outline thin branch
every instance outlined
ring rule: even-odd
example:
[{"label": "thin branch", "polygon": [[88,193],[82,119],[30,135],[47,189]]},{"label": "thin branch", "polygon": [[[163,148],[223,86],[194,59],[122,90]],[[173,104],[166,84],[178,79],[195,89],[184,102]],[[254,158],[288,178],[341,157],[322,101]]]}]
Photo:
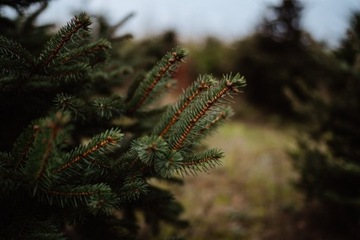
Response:
[{"label": "thin branch", "polygon": [[172,118],[159,135],[159,136],[163,137],[178,120],[183,111],[187,108],[187,107],[195,98],[197,96],[204,90],[208,89],[209,87],[209,85],[204,81],[202,81],[200,85],[193,94],[186,98],[186,100],[179,108],[176,112]]},{"label": "thin branch", "polygon": [[225,87],[218,92],[212,99],[208,100],[206,104],[205,105],[194,118],[190,120],[190,123],[185,129],[181,135],[174,144],[172,148],[173,150],[177,150],[181,148],[186,138],[196,124],[207,112],[217,101],[227,93],[230,91],[235,91],[238,89],[233,88],[233,82],[232,82],[228,80],[227,79]]},{"label": "thin branch", "polygon": [[176,52],[171,52],[172,56],[167,62],[164,66],[162,66],[158,73],[155,75],[153,80],[151,83],[143,93],[141,97],[134,107],[130,110],[130,112],[134,112],[143,105],[143,104],[148,98],[150,94],[159,82],[171,68],[174,65],[182,60],[184,56],[183,54],[179,54]]},{"label": "thin branch", "polygon": [[58,172],[57,173],[70,167],[81,160],[85,158],[91,154],[108,145],[109,144],[116,143],[116,140],[114,139],[110,136],[107,137],[107,138],[90,149],[72,159],[71,161],[61,166],[54,170],[54,172]]},{"label": "thin branch", "polygon": [[39,179],[43,174],[49,159],[49,157],[53,148],[53,142],[56,138],[59,132],[59,127],[56,123],[52,123],[50,127],[51,127],[52,131],[51,137],[49,138],[47,142],[46,149],[42,158],[41,163],[40,171],[39,172],[35,178],[35,179]]},{"label": "thin branch", "polygon": [[57,56],[59,52],[67,42],[71,40],[72,36],[77,33],[80,29],[90,24],[86,21],[80,21],[78,17],[75,17],[74,21],[75,23],[75,25],[72,30],[65,35],[61,36],[61,40],[51,53],[49,57],[43,62],[43,66],[45,67],[48,66],[51,61]]},{"label": "thin branch", "polygon": [[96,194],[100,192],[98,189],[98,191],[94,191],[90,192],[91,191],[83,192],[64,192],[52,190],[46,190],[45,192],[53,195],[60,196],[90,196]]}]

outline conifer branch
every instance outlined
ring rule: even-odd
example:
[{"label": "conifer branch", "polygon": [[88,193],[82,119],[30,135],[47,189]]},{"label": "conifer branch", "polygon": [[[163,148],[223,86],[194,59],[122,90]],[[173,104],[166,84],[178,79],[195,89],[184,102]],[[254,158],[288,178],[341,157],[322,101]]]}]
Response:
[{"label": "conifer branch", "polygon": [[63,232],[59,232],[59,223],[55,223],[51,221],[48,218],[47,220],[39,219],[37,216],[31,219],[25,219],[23,220],[24,226],[25,227],[23,227],[27,234],[21,233],[16,237],[10,239],[36,239],[67,240],[64,233]]},{"label": "conifer branch", "polygon": [[106,213],[107,208],[113,208],[118,200],[116,196],[111,190],[110,186],[103,183],[97,184],[84,184],[80,186],[75,186],[67,185],[59,187],[55,189],[48,189],[38,194],[39,199],[43,201],[47,201],[51,205],[56,204],[64,208],[67,204],[73,207],[77,207],[80,205],[84,205],[91,208],[96,211],[100,211],[104,210]]},{"label": "conifer branch", "polygon": [[213,128],[213,126],[215,126],[220,120],[221,122],[221,120],[226,118],[226,113],[224,112],[220,112],[216,117],[214,120],[210,121],[208,125],[206,125],[203,131],[205,131]]},{"label": "conifer branch", "polygon": [[226,108],[216,114],[212,120],[208,121],[208,124],[202,129],[201,129],[199,133],[202,135],[212,130],[215,130],[218,125],[224,120],[230,117],[233,113],[231,108]]},{"label": "conifer branch", "polygon": [[44,83],[49,85],[52,84],[53,86],[52,82],[60,83],[64,82],[66,83],[83,79],[88,73],[90,69],[88,65],[84,64],[75,64],[77,65],[68,66],[64,66],[60,69],[54,70],[56,69],[48,69],[47,72],[46,76],[39,76],[38,78]]},{"label": "conifer branch", "polygon": [[0,35],[0,59],[8,59],[6,60],[14,59],[19,60],[17,61],[25,63],[29,66],[34,67],[35,63],[35,59],[23,46],[16,42],[5,37]]},{"label": "conifer branch", "polygon": [[85,102],[81,99],[77,98],[74,96],[64,93],[59,93],[61,94],[57,94],[55,99],[54,100],[55,105],[59,110],[63,112],[67,111],[71,113],[75,118],[76,119],[79,117],[84,118],[85,116],[84,110]]},{"label": "conifer branch", "polygon": [[99,193],[99,190],[91,191],[82,191],[78,192],[70,191],[66,192],[66,191],[46,190],[46,193],[48,193],[52,195],[59,196],[74,197],[86,196],[90,196]]},{"label": "conifer branch", "polygon": [[[203,77],[199,77],[197,81],[196,81],[189,87],[186,90],[180,97],[179,101],[164,114],[165,118],[163,118],[160,122],[159,126],[160,126],[164,125],[163,121],[164,122],[168,123],[166,125],[158,135],[162,137],[164,137],[170,129],[178,120],[180,116],[188,106],[192,103],[195,98],[208,89],[209,89],[212,84],[213,80],[211,76],[207,75]],[[167,118],[171,117],[171,119],[170,120]],[[160,127],[155,127],[155,129],[159,128]],[[156,131],[155,134],[157,134]]]},{"label": "conifer branch", "polygon": [[[152,103],[159,98],[172,83],[174,74],[188,53],[177,47],[167,54],[145,75],[132,85],[125,100],[114,94],[114,83],[121,83],[122,78],[115,82],[111,80],[126,75],[125,70],[115,67],[125,59],[114,59],[106,69],[97,68],[97,64],[118,54],[108,55],[106,50],[112,47],[109,42],[101,39],[93,42],[89,38],[90,18],[83,13],[73,19],[48,41],[37,59],[17,43],[0,36],[0,89],[9,91],[2,98],[9,101],[3,112],[11,111],[12,116],[3,124],[11,126],[0,140],[13,139],[19,134],[11,128],[19,129],[32,120],[32,125],[22,132],[11,149],[11,143],[2,144],[7,152],[0,152],[0,201],[5,211],[4,218],[0,217],[0,224],[6,231],[18,233],[20,238],[43,239],[61,239],[64,224],[71,224],[80,238],[87,238],[81,233],[99,230],[90,228],[95,220],[104,232],[114,229],[116,236],[122,229],[137,234],[132,227],[136,225],[135,213],[140,209],[155,229],[161,220],[178,224],[181,207],[168,191],[152,185],[151,178],[172,182],[177,174],[191,173],[195,174],[215,167],[223,155],[219,150],[211,150],[196,154],[198,140],[211,131],[229,115],[230,111],[223,106],[227,96],[231,96],[245,83],[240,76],[226,76],[220,82],[209,75],[198,78],[180,97],[176,104],[170,107],[160,107]],[[108,129],[112,126],[124,126],[127,136],[120,148],[123,135],[117,128]],[[99,35],[107,34],[108,27],[99,21]],[[49,36],[41,27],[42,40]],[[54,99],[55,94],[55,110],[47,100]],[[11,121],[21,115],[22,119],[12,125]],[[16,115],[18,106],[26,110]],[[76,225],[79,220],[84,221],[80,228]],[[34,121],[39,115],[48,117]],[[113,215],[114,209],[123,216]],[[101,133],[89,139],[95,131]],[[30,17],[26,23],[32,23],[34,19]],[[26,225],[29,221],[36,225]],[[129,67],[125,61],[124,69]],[[36,112],[30,111],[37,106]],[[108,33],[113,33],[111,28]]]},{"label": "conifer branch", "polygon": [[9,163],[13,161],[13,157],[10,153],[4,152],[0,152],[0,168],[4,167],[8,165],[9,165]]},{"label": "conifer branch", "polygon": [[[2,91],[19,88],[21,85],[20,81],[27,78],[35,68],[35,58],[22,46],[18,43],[3,36],[0,36],[0,90]],[[14,81],[16,78],[17,82]]]},{"label": "conifer branch", "polygon": [[31,126],[24,130],[20,136],[18,138],[15,143],[11,152],[14,157],[15,162],[15,169],[19,169],[20,167],[26,160],[32,145],[33,145],[35,139],[39,132],[40,128],[35,125],[35,127],[32,123]]},{"label": "conifer branch", "polygon": [[167,143],[161,138],[157,136],[144,136],[144,137],[137,139],[133,141],[131,146],[132,148],[137,154],[139,158],[142,163],[148,166],[151,166],[156,159],[159,159],[164,158],[165,155],[169,150]]},{"label": "conifer branch", "polygon": [[90,58],[88,57],[93,56],[99,55],[99,53],[103,52],[107,49],[111,49],[111,44],[107,41],[103,39],[101,39],[97,41],[76,49],[68,53],[63,55],[61,60],[59,61],[63,64],[65,64],[71,61],[73,61],[77,60],[82,57]]},{"label": "conifer branch", "polygon": [[69,41],[73,38],[75,34],[78,34],[80,30],[84,30],[88,33],[88,27],[91,23],[90,19],[85,13],[81,13],[79,16],[75,16],[65,27],[62,27],[56,35],[50,39],[40,56],[39,62],[42,67],[46,67],[57,57],[60,52]]},{"label": "conifer branch", "polygon": [[120,200],[124,202],[127,202],[132,200],[136,200],[141,196],[139,195],[148,193],[148,185],[141,176],[137,175],[133,175],[135,176],[130,176],[126,178],[123,185],[119,191],[120,195]]},{"label": "conifer branch", "polygon": [[185,160],[181,163],[182,167],[181,171],[187,173],[189,170],[194,176],[197,172],[202,171],[208,171],[210,167],[212,169],[221,164],[221,163],[220,159],[223,158],[224,154],[219,150],[215,149],[211,149],[201,153],[197,153],[197,154]]},{"label": "conifer branch", "polygon": [[120,140],[122,136],[119,131],[115,129],[111,129],[97,136],[93,137],[91,141],[85,146],[81,146],[75,149],[70,153],[66,157],[67,162],[57,167],[52,172],[58,173],[71,167],[75,164],[90,157],[96,153],[101,153],[105,151],[110,151]]},{"label": "conifer branch", "polygon": [[4,152],[0,152],[0,196],[5,196],[5,194],[8,194],[16,191],[23,181],[23,175],[18,171],[14,171],[12,167],[14,160],[13,156],[11,156],[11,154]]},{"label": "conifer branch", "polygon": [[193,109],[195,114],[187,121],[187,125],[183,128],[182,133],[177,136],[174,142],[170,144],[173,150],[178,150],[182,147],[184,142],[189,134],[199,121],[213,106],[219,102],[219,100],[229,94],[239,92],[238,88],[245,85],[244,79],[238,74],[233,77],[231,75],[225,76],[221,84],[216,88],[210,90],[208,95],[206,96],[206,100],[204,101]]},{"label": "conifer branch", "polygon": [[123,109],[123,102],[121,98],[117,96],[112,96],[108,97],[100,97],[94,100],[92,104],[92,106],[96,112],[96,114],[102,118],[109,119],[119,116]]},{"label": "conifer branch", "polygon": [[33,126],[34,136],[33,138],[34,140],[29,151],[27,161],[26,160],[25,172],[30,180],[37,180],[42,177],[45,170],[49,162],[49,160],[52,156],[52,152],[56,143],[61,126],[65,118],[60,114],[56,114],[55,116],[39,120]]},{"label": "conifer branch", "polygon": [[183,158],[183,157],[180,152],[176,151],[171,151],[166,154],[164,158],[156,159],[154,163],[154,168],[155,172],[161,176],[161,177],[168,178],[172,177],[174,173],[177,173],[182,166]]},{"label": "conifer branch", "polygon": [[[178,48],[176,48],[171,52],[167,53],[159,62],[150,72],[146,77],[144,81],[141,82],[134,94],[134,95],[128,105],[129,112],[134,112],[142,106],[143,106],[145,102],[149,102],[151,98],[150,96],[154,96],[158,93],[155,90],[159,85],[161,88],[168,79],[178,67],[181,62],[183,62],[186,55],[186,51]],[[163,81],[163,84],[159,84],[159,83]]]},{"label": "conifer branch", "polygon": [[50,155],[52,151],[54,146],[54,142],[56,139],[60,129],[60,126],[55,122],[51,122],[49,126],[51,133],[50,131],[50,136],[47,138],[45,142],[43,142],[45,145],[45,150],[42,157],[40,161],[41,163],[39,171],[35,179],[39,179],[43,174],[46,167],[48,163]]},{"label": "conifer branch", "polygon": [[111,137],[107,137],[106,139],[100,142],[91,148],[87,150],[79,155],[75,157],[69,162],[56,169],[55,168],[55,172],[59,172],[65,169],[70,167],[74,164],[83,159],[87,157],[91,154],[98,151],[99,149],[103,148],[109,144],[115,143],[115,142]]}]

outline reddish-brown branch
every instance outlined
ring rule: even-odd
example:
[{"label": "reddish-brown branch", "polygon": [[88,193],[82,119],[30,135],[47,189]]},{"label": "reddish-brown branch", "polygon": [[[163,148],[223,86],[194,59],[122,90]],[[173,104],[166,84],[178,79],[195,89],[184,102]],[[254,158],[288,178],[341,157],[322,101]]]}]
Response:
[{"label": "reddish-brown branch", "polygon": [[60,42],[55,48],[52,52],[50,56],[47,58],[43,64],[44,67],[46,67],[57,55],[61,49],[65,44],[65,43],[69,41],[74,34],[80,30],[78,29],[80,29],[86,25],[87,25],[87,23],[79,21],[80,20],[75,20],[76,22],[76,24],[72,31],[68,33],[68,34],[61,37],[61,41]]},{"label": "reddish-brown branch", "polygon": [[108,48],[106,45],[102,44],[98,45],[97,45],[91,48],[86,50],[86,51],[78,53],[78,54],[73,55],[69,57],[65,57],[62,61],[62,63],[66,63],[74,59],[79,57],[86,56],[91,53],[95,53],[99,51],[104,50]]},{"label": "reddish-brown branch", "polygon": [[53,195],[62,196],[90,196],[95,194],[99,192],[100,191],[86,192],[63,192],[52,190],[47,190],[46,192]]},{"label": "reddish-brown branch", "polygon": [[179,117],[189,104],[194,100],[196,96],[200,94],[201,92],[209,87],[205,82],[202,82],[200,86],[198,88],[192,95],[188,97],[184,103],[177,111],[167,125],[159,135],[159,136],[163,137],[175,123],[179,118]]},{"label": "reddish-brown branch", "polygon": [[202,133],[207,130],[211,128],[219,121],[226,118],[226,114],[223,112],[222,112],[218,114],[218,116],[207,125],[205,127],[201,132]]},{"label": "reddish-brown branch", "polygon": [[181,148],[186,138],[191,131],[195,125],[206,113],[217,101],[218,99],[222,97],[230,90],[231,90],[232,85],[229,82],[215,97],[214,95],[213,99],[209,100],[202,110],[191,120],[189,125],[186,127],[184,131],[178,139],[174,145],[173,150],[177,150]]},{"label": "reddish-brown branch", "polygon": [[16,169],[18,169],[22,163],[26,160],[26,156],[29,152],[30,149],[40,130],[40,127],[38,125],[34,125],[36,126],[33,126],[34,133],[27,143],[25,147],[20,155],[20,159],[18,163],[16,165]]},{"label": "reddish-brown branch", "polygon": [[74,158],[69,162],[54,170],[54,172],[59,172],[66,169],[70,167],[74,164],[85,158],[92,153],[96,152],[99,149],[111,143],[115,143],[116,142],[113,138],[109,136],[104,140],[85,152]]},{"label": "reddish-brown branch", "polygon": [[[215,160],[215,159],[215,158],[212,157],[207,157],[209,158],[204,158],[199,161],[194,161],[182,162],[181,165],[186,166],[191,166],[198,165],[198,164],[210,162],[210,161]],[[221,158],[216,158],[217,161],[219,159]]]},{"label": "reddish-brown branch", "polygon": [[36,177],[36,179],[40,178],[43,174],[46,166],[48,162],[50,154],[51,154],[53,143],[57,136],[59,131],[59,127],[55,122],[51,123],[50,128],[52,129],[52,133],[50,138],[48,139],[45,152],[44,153],[41,161],[41,165],[40,170]]},{"label": "reddish-brown branch", "polygon": [[167,64],[160,69],[160,71],[155,77],[153,81],[143,94],[142,96],[135,106],[131,111],[131,112],[135,112],[146,100],[154,88],[163,77],[173,64],[180,60],[181,58],[176,54],[178,53],[174,52],[172,53],[173,57],[168,60]]}]

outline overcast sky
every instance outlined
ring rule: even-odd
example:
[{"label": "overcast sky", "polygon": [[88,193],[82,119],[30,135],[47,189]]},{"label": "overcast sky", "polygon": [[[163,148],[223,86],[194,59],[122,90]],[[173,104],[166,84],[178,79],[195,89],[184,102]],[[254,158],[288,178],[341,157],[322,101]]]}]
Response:
[{"label": "overcast sky", "polygon": [[[131,12],[137,14],[126,25],[121,31],[124,33],[132,33],[136,38],[148,35],[161,33],[162,31],[171,29],[176,30],[181,39],[186,39],[195,40],[203,36],[211,35],[230,40],[238,39],[252,32],[260,21],[266,11],[267,6],[282,2],[279,0],[131,0],[127,1],[115,0],[53,0],[46,12],[41,17],[41,21],[52,22],[57,22],[62,24],[70,19],[74,11],[85,11],[93,14],[100,13],[108,16],[109,20],[114,23],[122,18]],[[324,41],[333,46],[345,32],[348,25],[348,20],[352,11],[356,10],[360,10],[360,0],[302,0],[305,9],[303,13],[302,25],[308,31],[318,40]]]}]

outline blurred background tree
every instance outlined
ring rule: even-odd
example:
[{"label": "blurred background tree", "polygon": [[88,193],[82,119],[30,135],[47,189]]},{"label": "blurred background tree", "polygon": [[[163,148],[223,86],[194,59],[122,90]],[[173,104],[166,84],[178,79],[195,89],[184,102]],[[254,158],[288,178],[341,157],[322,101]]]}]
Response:
[{"label": "blurred background tree", "polygon": [[249,102],[261,108],[271,114],[277,114],[283,117],[294,117],[294,113],[292,105],[287,95],[290,92],[299,98],[304,99],[298,85],[301,82],[316,85],[315,79],[320,79],[324,73],[324,62],[316,57],[321,55],[322,48],[305,31],[301,29],[302,6],[299,0],[284,0],[277,6],[271,7],[263,21],[259,26],[255,34],[235,43],[234,59],[234,69],[243,71],[249,80],[246,93],[245,95]]},{"label": "blurred background tree", "polygon": [[244,96],[250,104],[272,115],[279,115],[282,119],[287,118],[295,119],[300,117],[294,110],[292,98],[297,98],[298,100],[307,101],[301,90],[302,83],[314,87],[334,74],[331,60],[327,57],[326,46],[314,40],[311,35],[302,29],[301,21],[303,8],[301,2],[297,0],[282,0],[278,5],[270,6],[264,18],[257,28],[255,33],[229,44],[213,37],[207,38],[201,47],[194,46],[192,59],[193,73],[204,72],[211,69],[216,76],[230,71],[234,72],[242,71],[248,80],[247,89]]},{"label": "blurred background tree", "polygon": [[311,227],[317,226],[321,229],[325,239],[356,239],[360,237],[360,179],[360,130],[359,126],[360,118],[360,19],[360,13],[354,13],[351,20],[351,27],[348,32],[348,36],[344,38],[340,47],[333,55],[336,61],[332,68],[338,73],[329,77],[327,82],[316,88],[308,85],[302,87],[308,103],[299,111],[307,121],[306,127],[302,129],[307,135],[299,134],[299,149],[293,153],[294,163],[300,175],[298,186],[306,195],[310,215],[313,219]]},{"label": "blurred background tree", "polygon": [[[360,71],[360,40],[360,13],[354,13],[351,18],[349,30],[338,48],[331,49],[322,43],[314,40],[310,33],[305,32],[301,27],[302,5],[300,0],[282,0],[280,4],[271,7],[255,33],[230,45],[210,37],[202,47],[195,50],[194,65],[198,71],[211,70],[218,75],[223,71],[239,71],[245,74],[248,81],[245,93],[246,101],[262,113],[255,119],[260,122],[267,122],[271,113],[280,116],[281,127],[285,132],[289,123],[296,132],[297,145],[290,155],[299,178],[295,186],[306,196],[305,206],[287,217],[292,226],[287,239],[356,239],[360,237],[360,207],[359,202],[360,167],[359,163],[360,135],[358,124],[360,120]],[[284,231],[279,234],[273,236],[284,237]],[[246,120],[246,115],[242,114],[240,120]],[[297,225],[302,227],[297,229]]]},{"label": "blurred background tree", "polygon": [[[49,38],[51,31],[56,26],[53,24],[44,24],[40,26],[37,24],[35,22],[40,14],[48,7],[49,1],[43,0],[21,1],[11,1],[3,0],[5,1],[0,1],[1,11],[3,11],[5,7],[10,7],[16,12],[15,19],[12,19],[1,13],[0,20],[0,35],[8,36],[22,44],[22,45],[27,47],[31,53],[38,54],[41,48],[44,44]],[[26,9],[27,9],[32,5],[37,3],[38,5],[37,9],[30,14],[32,15],[25,14]],[[36,33],[36,36],[33,34]]]}]

